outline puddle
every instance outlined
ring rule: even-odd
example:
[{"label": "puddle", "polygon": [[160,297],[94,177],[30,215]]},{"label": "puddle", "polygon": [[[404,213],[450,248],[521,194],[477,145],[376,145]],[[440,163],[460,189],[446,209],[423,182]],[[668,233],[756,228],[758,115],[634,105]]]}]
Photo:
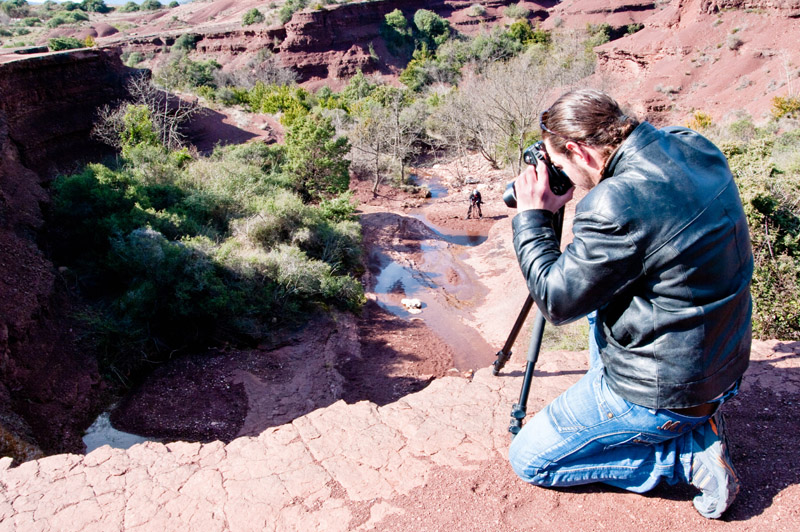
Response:
[{"label": "puddle", "polygon": [[[496,352],[475,329],[463,323],[475,302],[486,295],[470,269],[458,258],[464,247],[480,246],[489,236],[478,231],[455,231],[438,226],[430,221],[424,213],[424,208],[408,214],[425,224],[436,236],[420,245],[423,256],[422,264],[403,264],[389,260],[378,276],[374,290],[379,304],[388,311],[404,319],[422,319],[431,330],[454,349],[454,366],[461,372],[489,366],[496,359]],[[428,186],[434,199],[447,196],[448,190],[436,176],[421,178],[414,174],[415,183]],[[422,313],[410,314],[401,303],[402,298],[418,298],[422,303]]]},{"label": "puddle", "polygon": [[[458,259],[459,247],[438,240],[422,245],[424,263],[420,265],[404,265],[391,261],[378,275],[374,289],[378,304],[390,312],[404,319],[422,319],[432,331],[454,349],[454,366],[460,371],[474,370],[490,365],[495,359],[495,350],[471,327],[465,324],[462,318],[468,317],[472,303],[484,295],[478,283],[472,281],[470,271]],[[401,303],[401,298],[418,298],[422,303],[422,313],[410,314]]]},{"label": "puddle", "polygon": [[425,224],[429,228],[440,238],[446,242],[462,246],[476,246],[486,241],[489,235],[482,234],[478,231],[464,231],[460,232],[445,229],[431,222],[424,213],[410,212],[409,216],[419,220]]},{"label": "puddle", "polygon": [[153,439],[120,431],[113,428],[109,419],[110,413],[104,411],[87,430],[83,437],[83,441],[86,446],[86,454],[104,445],[108,445],[113,448],[128,449],[134,445],[148,441],[153,441]]},{"label": "puddle", "polygon": [[418,175],[412,173],[410,176],[412,182],[416,185],[421,186],[425,186],[430,190],[431,198],[441,198],[448,195],[448,189],[438,177],[422,178]]}]

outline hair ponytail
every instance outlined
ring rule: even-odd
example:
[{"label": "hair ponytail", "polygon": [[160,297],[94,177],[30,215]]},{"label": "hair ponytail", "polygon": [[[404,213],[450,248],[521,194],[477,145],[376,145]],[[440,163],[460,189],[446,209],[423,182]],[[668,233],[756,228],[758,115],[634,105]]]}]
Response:
[{"label": "hair ponytail", "polygon": [[565,146],[568,140],[592,146],[600,149],[607,162],[613,153],[639,124],[638,120],[625,114],[616,101],[604,92],[592,89],[581,89],[568,92],[559,97],[553,105],[542,114],[541,121],[543,138],[547,138],[554,149],[561,153],[567,153]]}]

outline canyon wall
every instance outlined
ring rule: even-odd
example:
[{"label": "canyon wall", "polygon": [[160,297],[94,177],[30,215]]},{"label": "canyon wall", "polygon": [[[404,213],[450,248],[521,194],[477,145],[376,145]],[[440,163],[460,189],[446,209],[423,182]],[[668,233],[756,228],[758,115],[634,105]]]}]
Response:
[{"label": "canyon wall", "polygon": [[82,450],[82,424],[86,423],[101,384],[93,354],[84,352],[76,341],[78,324],[71,319],[72,310],[65,296],[64,280],[40,248],[44,220],[43,211],[48,203],[47,182],[59,170],[73,170],[78,162],[99,157],[108,149],[90,139],[89,135],[98,106],[123,98],[127,72],[120,62],[118,51],[82,50],[21,59],[0,64],[0,454],[23,460],[45,453]]}]

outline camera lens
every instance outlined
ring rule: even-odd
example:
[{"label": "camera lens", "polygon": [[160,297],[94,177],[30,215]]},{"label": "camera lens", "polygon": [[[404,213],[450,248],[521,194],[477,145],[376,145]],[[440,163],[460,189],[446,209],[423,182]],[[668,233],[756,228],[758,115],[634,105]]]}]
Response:
[{"label": "camera lens", "polygon": [[507,184],[507,185],[503,195],[503,199],[506,205],[510,208],[516,208],[517,204],[515,189],[515,182],[511,182]]}]

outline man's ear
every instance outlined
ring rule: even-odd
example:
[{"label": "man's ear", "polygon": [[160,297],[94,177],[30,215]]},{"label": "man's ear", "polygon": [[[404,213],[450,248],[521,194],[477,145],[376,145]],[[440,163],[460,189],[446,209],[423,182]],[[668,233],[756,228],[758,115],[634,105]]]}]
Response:
[{"label": "man's ear", "polygon": [[572,141],[567,141],[565,145],[565,149],[570,155],[572,157],[576,156],[580,158],[585,162],[588,162],[589,155],[585,149],[579,143]]}]

